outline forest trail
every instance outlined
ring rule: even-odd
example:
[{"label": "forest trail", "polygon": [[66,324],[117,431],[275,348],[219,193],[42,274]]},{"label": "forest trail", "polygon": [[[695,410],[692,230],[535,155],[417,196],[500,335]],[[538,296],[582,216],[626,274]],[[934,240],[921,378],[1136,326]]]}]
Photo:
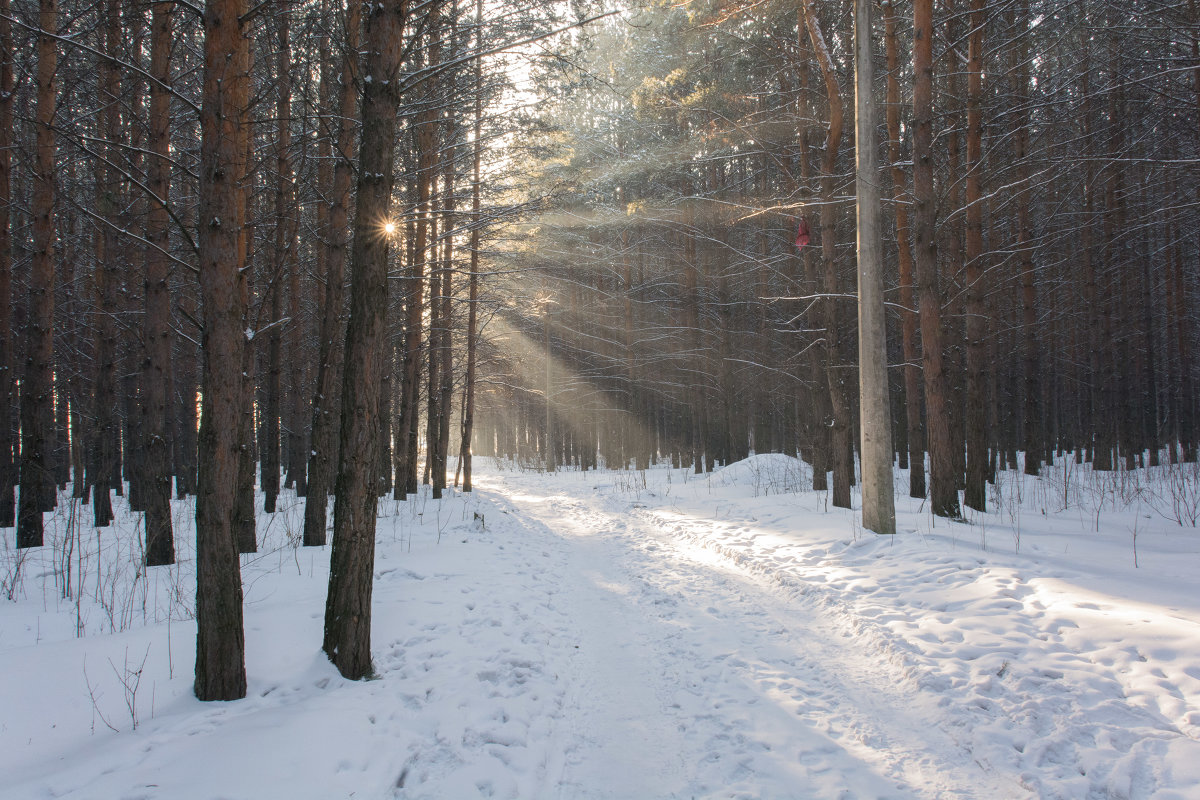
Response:
[{"label": "forest trail", "polygon": [[[502,465],[477,473],[477,492],[380,501],[372,605],[373,680],[345,681],[319,650],[330,549],[298,547],[304,504],[294,501],[259,517],[262,552],[244,558],[248,696],[234,703],[201,703],[193,696],[194,625],[181,601],[193,585],[191,553],[147,583],[127,566],[139,540],[139,517],[121,507],[103,553],[89,551],[87,576],[101,573],[114,598],[148,609],[114,632],[103,605],[59,603],[51,549],[29,555],[20,598],[0,607],[0,775],[0,798],[196,800],[259,798],[409,800],[678,800],[744,798],[767,800],[1190,800],[1200,796],[1200,607],[1195,591],[1200,541],[1174,523],[1107,512],[1100,530],[1076,509],[1046,515],[1039,504],[1039,481],[1024,484],[1026,503],[968,525],[931,520],[919,503],[902,500],[896,537],[876,537],[857,529],[853,513],[827,507],[825,494],[803,490],[811,478],[794,458],[763,454],[700,477],[678,470],[536,473]],[[1128,528],[1139,528],[1139,567],[1131,564]]]},{"label": "forest trail", "polygon": [[710,523],[700,518],[668,528],[657,518],[609,492],[555,494],[555,484],[506,475],[506,495],[530,539],[548,537],[562,553],[561,604],[578,627],[579,648],[571,663],[565,706],[562,769],[555,796],[564,798],[691,797],[824,797],[883,798],[1026,797],[1017,782],[986,772],[953,738],[950,719],[931,704],[917,704],[893,673],[894,666],[845,634],[848,606],[835,610],[804,594],[785,590],[720,553],[695,543],[694,535]]}]

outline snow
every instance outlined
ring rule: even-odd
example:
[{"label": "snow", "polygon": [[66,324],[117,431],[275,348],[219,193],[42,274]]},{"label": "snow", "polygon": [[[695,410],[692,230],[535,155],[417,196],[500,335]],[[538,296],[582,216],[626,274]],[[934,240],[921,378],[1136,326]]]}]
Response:
[{"label": "snow", "polygon": [[304,502],[284,492],[276,514],[259,516],[260,553],[243,557],[249,692],[241,702],[199,703],[190,693],[194,645],[191,503],[175,504],[180,566],[137,569],[139,522],[118,497],[114,527],[92,530],[89,508],[64,503],[47,521],[49,547],[17,555],[12,528],[0,538],[0,798],[1081,798],[1200,798],[1200,537],[1189,519],[1200,477],[1194,465],[1103,476],[1061,461],[1040,479],[1007,472],[988,498],[994,511],[961,524],[934,518],[904,491],[907,475],[897,472],[898,535],[877,538],[809,486],[808,466],[786,456],[762,454],[701,477],[677,470],[536,473],[477,459],[474,493],[380,501],[373,625],[374,680],[345,682],[319,651],[329,550],[299,547]]}]

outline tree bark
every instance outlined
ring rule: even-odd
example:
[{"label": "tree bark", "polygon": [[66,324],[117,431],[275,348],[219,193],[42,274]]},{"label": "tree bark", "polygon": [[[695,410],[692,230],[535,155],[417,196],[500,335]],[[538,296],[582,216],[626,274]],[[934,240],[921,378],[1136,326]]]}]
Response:
[{"label": "tree bark", "polygon": [[10,209],[12,193],[11,167],[12,163],[14,63],[15,55],[11,28],[9,0],[0,0],[0,527],[14,527],[16,519],[15,489],[17,482],[15,456],[16,432],[13,425],[16,401],[13,347],[15,334],[12,317],[12,244]]},{"label": "tree bark", "polygon": [[102,138],[106,141],[105,165],[98,172],[97,199],[98,211],[106,220],[101,235],[96,238],[97,262],[93,273],[95,290],[94,345],[95,377],[93,399],[93,417],[95,421],[95,475],[93,483],[94,527],[105,527],[114,519],[110,493],[120,482],[117,461],[120,437],[116,390],[118,289],[121,272],[122,249],[116,231],[122,226],[118,214],[123,204],[117,165],[121,160],[119,101],[119,72],[117,49],[120,33],[119,5],[117,0],[105,0],[105,50],[109,57],[101,61]]},{"label": "tree bark", "polygon": [[886,110],[896,226],[902,347],[909,471],[909,497],[920,498],[926,497],[925,452],[925,433],[922,421],[923,390],[918,341],[918,319],[914,289],[913,262],[910,241],[909,209],[911,200],[907,191],[907,177],[902,165],[900,111],[901,107],[898,74],[900,67],[896,33],[895,4],[893,0],[884,0],[883,5],[885,13],[885,39],[888,65]]},{"label": "tree bark", "polygon": [[54,357],[53,325],[55,293],[54,232],[55,178],[55,147],[54,121],[57,92],[55,80],[57,49],[52,36],[57,33],[58,15],[56,0],[39,0],[36,77],[36,144],[33,181],[32,214],[33,248],[26,333],[26,355],[20,395],[21,439],[20,487],[18,502],[16,542],[18,548],[42,547],[46,485],[53,487],[51,468],[54,439],[52,376]]},{"label": "tree bark", "polygon": [[241,266],[240,305],[243,312],[243,330],[251,331],[242,350],[242,396],[238,421],[239,459],[233,523],[238,550],[241,554],[257,552],[255,508],[255,475],[257,464],[257,432],[254,423],[256,385],[255,350],[253,334],[253,321],[250,316],[251,281],[253,277],[255,240],[254,216],[247,211],[255,196],[257,170],[254,169],[255,140],[249,110],[249,77],[252,67],[252,54],[248,36],[243,36],[234,57],[239,60],[238,74],[246,77],[236,86],[241,93],[238,107],[244,109],[244,121],[239,131],[243,163],[236,205],[232,207],[237,231],[238,262]]},{"label": "tree bark", "polygon": [[449,449],[451,404],[453,388],[452,311],[453,237],[449,235],[455,224],[454,176],[455,148],[451,145],[444,181],[445,191],[443,228],[446,233],[439,296],[441,311],[439,315],[442,328],[438,357],[441,361],[439,372],[438,403],[438,428],[437,447],[432,486],[434,499],[440,499],[446,483]]},{"label": "tree bark", "polygon": [[[808,368],[811,379],[808,394],[811,406],[810,412],[804,417],[812,471],[812,487],[814,491],[828,491],[829,433],[825,423],[828,417],[829,396],[827,374],[824,367],[826,343],[822,337],[808,348]],[[798,13],[798,46],[802,53],[798,67],[800,92],[805,92],[808,88],[809,73],[803,34],[806,27],[804,5]],[[800,130],[798,143],[800,175],[804,185],[808,186],[811,175],[810,144],[806,130]],[[820,282],[811,248],[800,253],[805,282],[812,292],[818,292]],[[808,109],[802,107],[798,109],[799,116],[804,117]]]},{"label": "tree bark", "polygon": [[961,516],[947,410],[947,381],[943,365],[941,306],[937,264],[936,213],[933,179],[933,61],[932,57],[933,15],[933,0],[914,0],[914,101],[913,190],[915,227],[914,265],[919,297],[928,444],[930,459],[930,491],[933,514],[956,519]]},{"label": "tree bark", "polygon": [[981,512],[986,510],[986,482],[989,458],[986,427],[987,391],[987,360],[985,340],[988,320],[984,297],[983,231],[982,152],[982,102],[984,28],[986,24],[986,0],[971,0],[970,33],[968,37],[967,156],[965,257],[966,263],[966,335],[967,341],[966,364],[965,440],[966,448],[966,480],[964,501],[967,506]]},{"label": "tree bark", "polygon": [[325,294],[320,326],[318,348],[318,373],[312,407],[312,429],[309,459],[303,542],[307,546],[323,546],[326,542],[327,502],[339,451],[340,387],[343,349],[339,346],[344,294],[343,287],[347,245],[350,193],[356,146],[353,123],[357,115],[356,75],[361,23],[361,3],[350,3],[344,12],[345,35],[339,85],[337,153],[326,237],[326,253]]},{"label": "tree bark", "polygon": [[265,400],[261,413],[259,448],[260,474],[260,486],[264,496],[264,513],[274,513],[280,488],[280,420],[282,385],[282,334],[280,328],[282,314],[283,250],[284,246],[281,221],[276,217],[275,223],[277,234],[273,256],[277,261],[271,275],[267,276],[267,289],[270,299],[268,324],[272,326],[267,333],[267,352]]},{"label": "tree bark", "polygon": [[[403,370],[399,429],[396,436],[394,498],[399,499],[417,491],[417,470],[421,371],[420,357],[423,335],[425,263],[428,257],[429,228],[432,221],[431,198],[438,156],[435,148],[437,121],[430,102],[416,116],[413,131],[418,169],[416,178],[417,200],[414,243],[406,281]],[[438,9],[434,2],[426,28],[430,31],[430,68],[439,62],[436,28]],[[432,93],[432,87],[427,84],[426,93]]]},{"label": "tree bark", "polygon": [[[276,51],[275,163],[274,226],[271,254],[272,268],[267,280],[267,290],[270,294],[270,315],[267,323],[272,326],[268,334],[266,400],[263,416],[260,453],[261,473],[260,481],[264,497],[264,512],[274,514],[280,488],[283,331],[283,294],[291,245],[290,230],[291,199],[292,195],[290,154],[291,140],[290,118],[291,112],[290,47],[286,13],[280,13],[275,20],[277,38]],[[288,326],[297,325],[297,319],[287,321]]]},{"label": "tree bark", "polygon": [[1023,342],[1023,384],[1024,406],[1023,447],[1025,451],[1024,473],[1038,476],[1046,447],[1041,390],[1041,365],[1037,318],[1037,297],[1031,228],[1030,201],[1032,196],[1028,158],[1030,121],[1028,109],[1029,99],[1029,4],[1023,0],[1017,4],[1014,16],[1016,41],[1013,49],[1012,82],[1017,111],[1014,115],[1013,140],[1013,159],[1016,164],[1018,189],[1017,208],[1017,238],[1016,247],[1020,263]]},{"label": "tree bark", "polygon": [[[283,443],[285,480],[285,487],[293,490],[297,497],[304,497],[307,491],[304,411],[306,356],[302,343],[302,336],[305,326],[302,322],[302,288],[299,259],[299,237],[300,211],[297,198],[296,173],[291,152],[286,150],[286,175],[281,177],[281,184],[285,192],[285,214],[276,222],[284,228],[285,254],[288,297],[287,350],[288,354],[288,379],[286,403],[282,412],[285,439]],[[287,129],[289,143],[293,112],[291,79],[283,80],[290,72],[293,58],[286,21],[287,14],[283,14],[280,49],[277,69],[281,78],[281,129]]]},{"label": "tree bark", "polygon": [[367,19],[367,47],[363,95],[361,152],[351,269],[351,309],[345,348],[340,455],[334,510],[334,532],[324,634],[323,649],[342,675],[354,681],[372,674],[371,650],[371,606],[377,502],[376,488],[382,360],[387,346],[387,261],[388,239],[381,222],[390,219],[396,120],[399,98],[397,82],[406,9],[406,0],[388,0],[370,7]]},{"label": "tree bark", "polygon": [[[439,380],[441,362],[438,356],[441,330],[440,315],[442,308],[439,300],[440,278],[440,257],[439,234],[441,219],[439,208],[441,197],[439,189],[438,173],[436,169],[430,177],[431,189],[427,227],[427,248],[428,312],[429,322],[426,336],[426,377],[425,456],[421,482],[430,485],[432,463],[436,457],[438,445],[437,438],[438,433],[436,392]],[[442,166],[441,139],[437,136],[438,159],[435,165]]]},{"label": "tree bark", "polygon": [[239,55],[246,41],[242,25],[245,0],[206,0],[204,19],[205,39],[201,118],[201,160],[198,231],[199,273],[204,324],[202,346],[202,405],[198,449],[198,487],[196,504],[197,636],[194,692],[199,700],[231,700],[246,696],[242,595],[235,518],[241,456],[239,436],[244,395],[243,356],[246,346],[242,232],[239,228],[246,150],[245,146],[247,61]]},{"label": "tree bark", "polygon": [[168,245],[170,175],[169,158],[170,146],[169,107],[170,56],[174,3],[163,2],[154,4],[152,12],[151,73],[154,79],[150,85],[150,134],[147,184],[153,196],[150,200],[146,223],[145,278],[145,317],[144,340],[146,356],[143,368],[142,434],[146,443],[145,529],[147,566],[173,564],[175,557],[170,501],[172,487],[171,450],[167,427],[171,383],[171,332]]},{"label": "tree bark", "polygon": [[476,366],[477,351],[476,336],[478,321],[477,307],[479,300],[480,236],[482,139],[483,97],[482,63],[483,35],[482,19],[483,13],[483,0],[476,0],[476,49],[479,54],[474,63],[475,96],[474,101],[474,121],[472,151],[473,158],[472,175],[472,226],[470,238],[470,263],[468,313],[466,336],[466,366],[461,425],[460,464],[462,469],[464,493],[472,491],[472,439],[474,427]]},{"label": "tree bark", "polygon": [[824,312],[827,363],[826,368],[831,408],[830,428],[833,475],[834,481],[832,500],[834,506],[847,508],[851,506],[850,490],[853,478],[853,460],[851,454],[851,413],[846,371],[842,365],[841,320],[837,297],[839,284],[836,257],[836,210],[834,197],[836,164],[844,120],[843,104],[834,65],[810,0],[802,0],[805,18],[816,59],[824,80],[829,104],[829,123],[826,134],[825,151],[822,168],[820,221],[823,270],[822,291],[828,296],[821,301]]},{"label": "tree bark", "polygon": [[[180,500],[197,492],[198,424],[198,371],[202,357],[193,339],[185,336],[176,336],[177,355],[174,360],[173,379],[174,405],[176,414],[174,427],[174,469],[176,481],[176,497]],[[181,319],[193,319],[198,318],[196,290],[190,282],[179,293],[176,303],[177,313]]]}]

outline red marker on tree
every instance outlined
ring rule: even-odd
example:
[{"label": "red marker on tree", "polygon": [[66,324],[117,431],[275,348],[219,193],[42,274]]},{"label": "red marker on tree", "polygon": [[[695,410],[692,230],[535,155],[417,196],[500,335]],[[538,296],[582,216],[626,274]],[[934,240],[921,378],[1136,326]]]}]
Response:
[{"label": "red marker on tree", "polygon": [[806,218],[802,216],[799,220],[797,233],[795,241],[795,245],[799,249],[808,244],[810,240],[810,232],[809,225]]}]

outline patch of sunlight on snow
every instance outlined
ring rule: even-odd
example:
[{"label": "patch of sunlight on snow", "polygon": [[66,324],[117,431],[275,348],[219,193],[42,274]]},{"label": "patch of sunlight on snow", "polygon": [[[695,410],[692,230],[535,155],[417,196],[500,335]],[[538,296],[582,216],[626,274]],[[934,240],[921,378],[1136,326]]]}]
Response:
[{"label": "patch of sunlight on snow", "polygon": [[676,556],[706,567],[723,572],[733,572],[737,571],[729,560],[711,548],[703,546],[687,540],[680,540],[675,543]]},{"label": "patch of sunlight on snow", "polygon": [[619,583],[608,580],[603,577],[598,573],[584,573],[596,587],[615,594],[629,597],[632,593],[631,587],[626,584]]},{"label": "patch of sunlight on snow", "polygon": [[1088,622],[1093,629],[1107,627],[1115,628],[1152,624],[1182,635],[1193,636],[1197,628],[1194,622],[1168,613],[1171,609],[1152,604],[1138,602],[1125,598],[1116,603],[1113,596],[1085,589],[1062,580],[1051,578],[1038,578],[1029,582],[1041,603],[1048,609],[1068,610],[1075,613],[1090,612],[1095,615],[1095,619]]},{"label": "patch of sunlight on snow", "polygon": [[513,494],[509,496],[514,502],[525,503],[545,503],[551,500],[551,496],[545,496],[518,494]]}]

